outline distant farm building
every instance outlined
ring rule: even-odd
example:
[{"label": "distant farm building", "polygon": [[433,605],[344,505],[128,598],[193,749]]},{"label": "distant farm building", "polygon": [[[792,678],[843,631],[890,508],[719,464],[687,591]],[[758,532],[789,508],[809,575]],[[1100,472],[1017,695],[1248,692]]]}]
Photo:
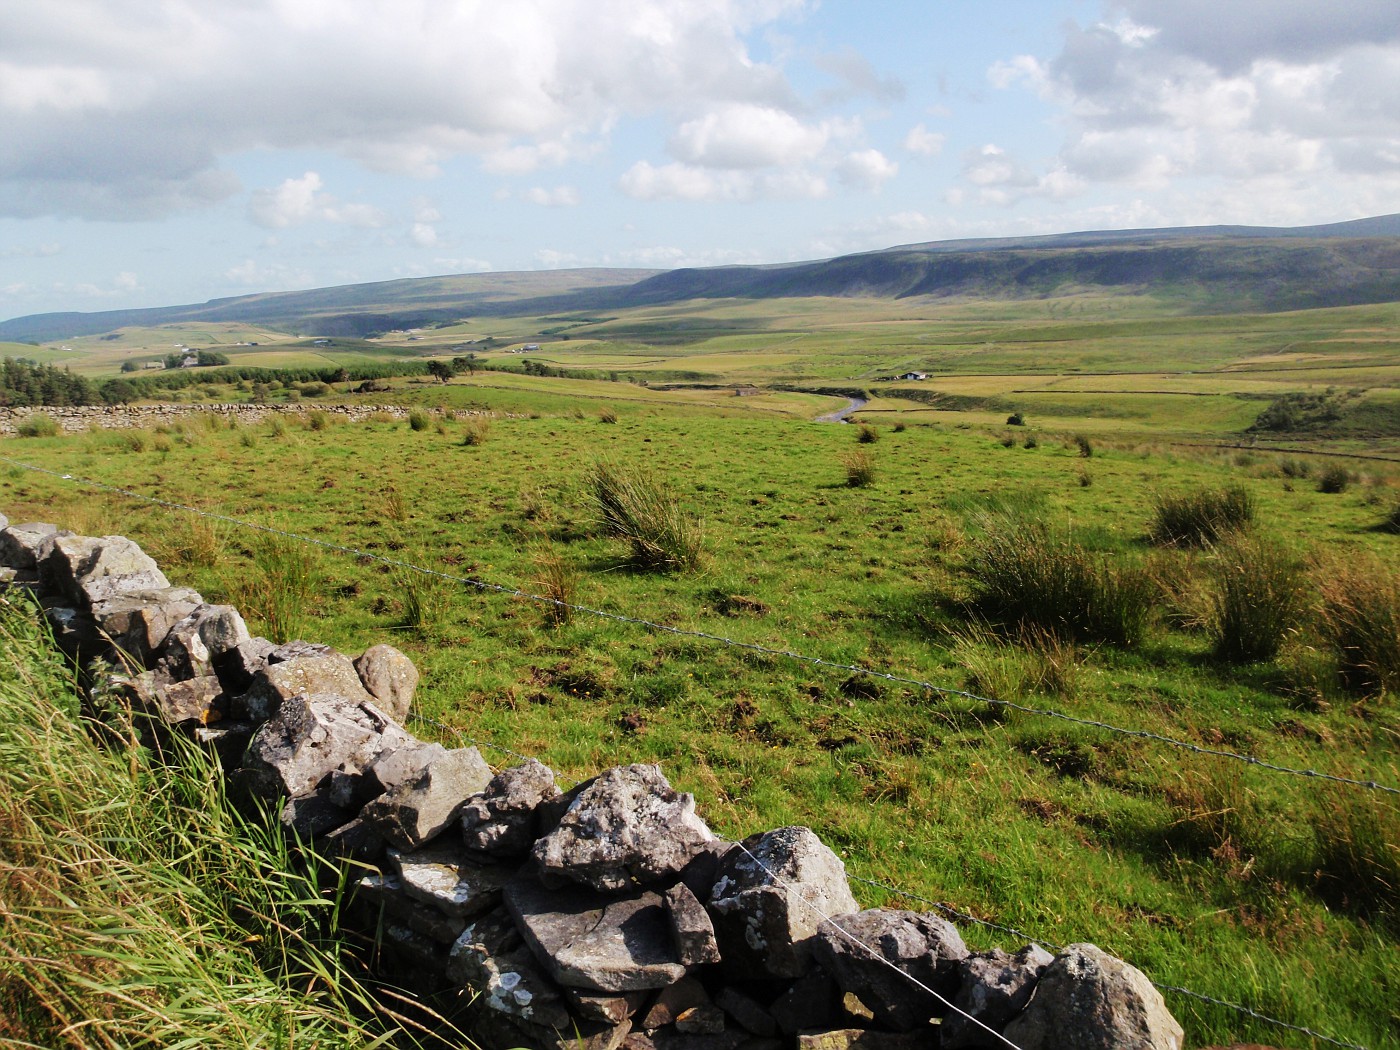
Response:
[{"label": "distant farm building", "polygon": [[928,378],[927,374],[922,372],[915,372],[911,371],[900,375],[898,378],[902,380],[913,381],[922,381]]}]

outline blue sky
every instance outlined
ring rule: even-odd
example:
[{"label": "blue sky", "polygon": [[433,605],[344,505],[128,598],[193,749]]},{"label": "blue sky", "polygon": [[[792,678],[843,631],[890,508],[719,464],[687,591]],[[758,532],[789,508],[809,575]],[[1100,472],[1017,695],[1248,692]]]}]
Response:
[{"label": "blue sky", "polygon": [[180,303],[254,292],[448,273],[581,266],[656,267],[790,261],[935,239],[1105,228],[1223,223],[1298,225],[1400,211],[1400,19],[1392,0],[922,0],[42,0],[0,0],[0,316]]}]

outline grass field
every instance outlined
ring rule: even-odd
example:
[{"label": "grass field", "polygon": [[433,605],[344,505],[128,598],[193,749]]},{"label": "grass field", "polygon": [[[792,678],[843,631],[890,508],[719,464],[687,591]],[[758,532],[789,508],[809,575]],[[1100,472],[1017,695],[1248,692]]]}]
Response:
[{"label": "grass field", "polygon": [[[561,595],[586,606],[844,662],[1344,776],[1398,783],[1394,696],[1344,690],[1316,620],[1317,597],[1342,566],[1376,565],[1370,574],[1393,578],[1400,558],[1393,535],[1376,530],[1400,498],[1388,465],[1365,463],[1339,494],[1317,491],[1322,459],[1299,463],[1262,452],[1180,450],[1096,434],[1086,458],[1070,432],[938,423],[875,426],[873,484],[850,486],[843,465],[859,430],[803,420],[840,399],[777,394],[751,398],[489,374],[447,385],[404,385],[385,398],[510,410],[465,445],[468,423],[437,414],[431,426],[279,424],[227,431],[192,423],[168,433],[102,433],[5,443],[5,456],[472,578]],[[243,608],[255,629],[328,641],[352,653],[383,640],[409,651],[425,674],[420,696],[421,734],[484,740],[539,756],[569,778],[628,761],[659,761],[720,831],[734,836],[794,821],[809,824],[843,853],[851,871],[1060,943],[1092,939],[1159,979],[1374,1047],[1392,1045],[1400,1018],[1395,807],[1388,796],[1282,776],[1145,741],[579,614],[554,626],[532,602],[433,581],[373,560],[334,555],[9,467],[0,469],[0,504],[12,519],[44,518],[90,534],[121,532],[140,540],[178,580]],[[996,631],[969,615],[977,558],[1007,517],[1042,521],[1116,567],[1145,569],[1155,589],[1148,631],[1137,644],[1065,643]],[[1209,615],[1218,555],[1149,545],[1155,496],[1236,484],[1254,500],[1257,533],[1299,557],[1308,598],[1275,658],[1237,665],[1214,657]],[[670,575],[636,572],[589,507],[585,477],[598,458],[657,475],[704,528],[702,569]],[[1245,1040],[1300,1045],[1234,1013],[1171,997],[1192,1042]],[[891,892],[857,884],[863,903],[909,903]],[[986,930],[967,929],[969,943],[1010,945]]]},{"label": "grass field", "polygon": [[[584,614],[556,623],[534,601],[432,579],[375,559],[388,558],[633,617],[1150,732],[1291,767],[1400,786],[1395,674],[1357,669],[1361,648],[1399,649],[1400,305],[1196,318],[1149,298],[1103,295],[998,303],[813,299],[707,302],[588,315],[494,318],[325,346],[266,331],[227,351],[246,364],[319,365],[473,352],[486,363],[521,363],[502,347],[540,341],[529,361],[619,375],[616,381],[481,371],[443,382],[400,378],[367,400],[420,406],[419,423],[335,424],[293,386],[266,391],[272,402],[298,400],[306,415],[232,430],[196,421],[160,432],[103,432],[0,444],[3,456],[364,551],[349,557],[0,464],[0,510],[86,532],[133,535],[180,581],[241,607],[259,632],[328,641],[351,653],[385,640],[409,652],[424,673],[417,731],[533,753],[572,779],[624,761],[658,761],[723,834],[805,822],[841,851],[852,872],[1057,943],[1092,939],[1153,976],[1369,1047],[1400,1046],[1400,815],[1392,795],[1298,778],[1068,722]],[[651,476],[704,537],[698,570],[639,572],[590,500],[589,479],[600,460],[629,477]],[[1211,548],[1157,545],[1159,505],[1194,502],[1249,509],[1253,524]],[[1250,1041],[1299,1048],[1309,1039],[1170,993],[1191,1045]],[[215,345],[183,327],[73,342],[79,369],[110,373],[154,338]],[[1248,432],[1258,415],[1285,394],[1336,406],[1324,428]],[[810,422],[846,404],[846,389],[876,395],[853,417],[867,428]],[[249,400],[248,383],[188,388],[183,402]],[[1104,602],[1116,622],[1069,628],[1063,610]],[[1015,574],[1016,614],[991,599],[999,573]],[[910,904],[913,898],[858,882],[862,903]],[[1367,638],[1338,626],[1369,595]],[[1059,589],[1035,612],[1028,586],[1051,576]],[[983,928],[965,930],[970,944],[1016,946]],[[1063,559],[1054,573],[1015,563],[1020,555]],[[925,382],[882,381],[910,369],[930,373]],[[1269,637],[1236,635],[1274,616]]]}]

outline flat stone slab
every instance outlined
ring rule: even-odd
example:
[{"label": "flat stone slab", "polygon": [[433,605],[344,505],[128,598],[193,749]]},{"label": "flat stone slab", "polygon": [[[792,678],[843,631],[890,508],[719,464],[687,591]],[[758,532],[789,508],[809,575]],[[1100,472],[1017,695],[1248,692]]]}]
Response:
[{"label": "flat stone slab", "polygon": [[523,875],[506,886],[503,898],[525,939],[538,958],[559,984],[602,992],[621,992],[670,986],[685,976],[686,968],[677,957],[663,899],[655,892],[638,892],[622,897],[611,897],[583,888],[547,889],[534,875]]},{"label": "flat stone slab", "polygon": [[514,868],[484,867],[469,862],[463,845],[440,841],[411,853],[392,849],[388,855],[390,863],[397,872],[406,894],[419,902],[436,908],[449,917],[464,920],[470,919],[499,905],[503,886],[515,873]]}]

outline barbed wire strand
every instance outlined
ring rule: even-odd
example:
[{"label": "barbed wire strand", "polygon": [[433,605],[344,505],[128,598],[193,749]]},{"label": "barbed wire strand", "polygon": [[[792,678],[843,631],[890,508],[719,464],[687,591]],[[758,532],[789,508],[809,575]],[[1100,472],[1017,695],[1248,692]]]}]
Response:
[{"label": "barbed wire strand", "polygon": [[[888,892],[898,897],[925,905],[953,919],[978,926],[1059,952],[1063,951],[1065,946],[1014,927],[996,923],[950,905],[890,884],[847,873],[848,881]],[[1180,995],[1242,1014],[1262,1023],[1302,1034],[1314,1039],[1349,1050],[1370,1050],[1363,1045],[1351,1043],[1317,1032],[1313,1029],[1269,1016],[1244,1005],[1224,1000],[1180,986],[1151,981],[1159,991]],[[416,721],[448,733],[461,740],[527,761],[539,761],[538,757],[524,754],[491,741],[470,737],[458,728],[415,713],[410,716]],[[562,777],[574,786],[581,782]]]},{"label": "barbed wire strand", "polygon": [[680,637],[693,638],[774,657],[913,687],[934,695],[959,698],[989,706],[1159,743],[1200,755],[1236,761],[1273,773],[1325,781],[1400,796],[1400,787],[1267,762],[1255,756],[1203,746],[1147,730],[1131,729],[1058,711],[980,695],[928,681],[736,639],[699,630],[689,629],[530,593],[520,588],[448,573],[356,548],[150,496],[133,490],[0,456],[0,462],[63,480],[243,528],[291,539],[337,552],[502,595]]},{"label": "barbed wire strand", "polygon": [[[799,891],[792,894],[834,931],[866,953],[873,959],[897,973],[931,996],[948,1009],[961,1016],[1013,1050],[1021,1050],[1016,1044],[972,1014],[967,1012],[911,974],[901,969],[879,952],[848,931],[822,909],[809,900]],[[742,841],[737,846],[774,884],[785,885],[796,890],[796,886],[775,873],[756,856]]]},{"label": "barbed wire strand", "polygon": [[[866,885],[887,891],[897,896],[924,904],[952,917],[1016,937],[1021,940],[1038,944],[1058,953],[1064,950],[1065,946],[1034,936],[1016,928],[992,922],[921,895],[909,892],[898,887],[858,876],[848,875],[849,881]],[[1299,1033],[1320,1041],[1351,1050],[1369,1050],[1361,1045],[1347,1042],[1318,1032],[1310,1028],[1281,1020],[1259,1012],[1245,1005],[1216,998],[1184,987],[1151,981],[1159,991],[1180,995],[1230,1010],[1279,1028]]]}]

